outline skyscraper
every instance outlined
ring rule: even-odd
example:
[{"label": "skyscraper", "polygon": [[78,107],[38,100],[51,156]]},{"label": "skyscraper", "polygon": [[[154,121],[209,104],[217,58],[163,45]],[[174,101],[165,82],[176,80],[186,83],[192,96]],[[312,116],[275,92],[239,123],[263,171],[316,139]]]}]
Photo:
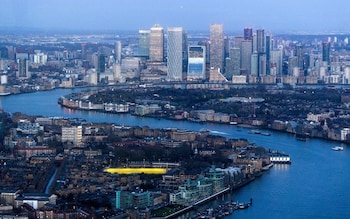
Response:
[{"label": "skyscraper", "polygon": [[271,43],[271,38],[270,36],[266,36],[266,52],[265,50],[266,56],[266,75],[270,75],[270,71],[271,65],[270,59]]},{"label": "skyscraper", "polygon": [[163,62],[164,60],[164,31],[162,27],[160,25],[156,24],[150,29],[150,33],[149,50],[150,61],[155,62]]},{"label": "skyscraper", "polygon": [[169,27],[167,31],[167,56],[168,76],[168,80],[171,81],[182,81],[183,57],[183,28],[181,27]]},{"label": "skyscraper", "polygon": [[243,40],[241,44],[241,64],[242,74],[245,75],[249,75],[251,72],[251,64],[252,46],[252,41],[250,40]]},{"label": "skyscraper", "polygon": [[20,59],[17,59],[18,68],[18,72],[17,76],[20,78],[28,78],[30,77],[29,68],[29,61],[26,59],[18,58]]},{"label": "skyscraper", "polygon": [[220,69],[221,73],[223,69],[224,57],[224,39],[223,24],[211,24],[210,27],[210,67],[216,69]]},{"label": "skyscraper", "polygon": [[266,51],[265,42],[265,37],[264,30],[262,29],[258,29],[257,32],[257,50],[258,54],[263,53],[267,52]]},{"label": "skyscraper", "polygon": [[322,45],[322,61],[327,63],[328,67],[330,64],[330,43],[328,42],[323,42]]},{"label": "skyscraper", "polygon": [[115,47],[115,53],[116,63],[121,64],[122,54],[122,45],[120,41],[117,41]]},{"label": "skyscraper", "polygon": [[247,40],[253,40],[253,33],[252,28],[248,27],[244,28],[244,39]]},{"label": "skyscraper", "polygon": [[206,48],[203,46],[189,46],[188,49],[188,62],[187,79],[188,81],[199,80],[204,80],[206,77],[206,59],[205,61],[206,55]]},{"label": "skyscraper", "polygon": [[139,30],[139,38],[138,51],[138,55],[140,56],[144,56],[148,57],[149,56],[150,44],[150,30]]}]

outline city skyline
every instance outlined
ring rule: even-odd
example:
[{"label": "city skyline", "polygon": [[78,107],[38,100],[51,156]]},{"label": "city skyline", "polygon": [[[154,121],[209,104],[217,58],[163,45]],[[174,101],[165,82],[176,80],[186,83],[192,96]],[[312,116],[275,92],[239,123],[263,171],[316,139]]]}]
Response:
[{"label": "city skyline", "polygon": [[164,27],[180,26],[187,30],[208,30],[211,23],[223,23],[226,31],[238,31],[246,27],[251,27],[255,29],[266,29],[276,32],[297,32],[319,33],[348,31],[350,27],[347,16],[346,5],[343,1],[335,0],[330,4],[325,1],[307,1],[297,0],[290,2],[282,2],[275,0],[240,2],[204,0],[200,2],[192,0],[181,0],[169,2],[157,0],[147,1],[136,0],[128,1],[123,0],[119,1],[106,0],[100,1],[87,0],[83,1],[79,0],[73,1],[62,0],[55,2],[40,0],[36,1],[0,0],[1,5],[6,5],[0,8],[0,28],[8,28],[53,31],[67,30],[84,31],[106,31],[129,30],[147,29],[157,22]]}]

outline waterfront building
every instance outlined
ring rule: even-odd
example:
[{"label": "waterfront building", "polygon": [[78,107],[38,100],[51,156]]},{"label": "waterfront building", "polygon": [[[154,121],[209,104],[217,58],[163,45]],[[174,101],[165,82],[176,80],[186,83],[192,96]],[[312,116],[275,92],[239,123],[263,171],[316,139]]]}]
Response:
[{"label": "waterfront building", "polygon": [[183,42],[184,38],[183,29],[182,27],[169,27],[167,31],[167,62],[168,70],[167,77],[168,81],[182,81],[183,65],[183,54],[184,56],[183,47],[184,43]]},{"label": "waterfront building", "polygon": [[62,136],[61,138],[62,142],[71,142],[75,145],[80,146],[82,143],[82,126],[71,126],[67,127],[62,127]]},{"label": "waterfront building", "polygon": [[206,48],[203,46],[189,46],[188,49],[188,60],[187,79],[189,81],[204,80],[206,77]]},{"label": "waterfront building", "polygon": [[160,25],[156,24],[150,29],[149,42],[149,60],[152,62],[163,62],[164,60],[164,31],[162,27]]},{"label": "waterfront building", "polygon": [[210,27],[210,68],[213,68],[218,71],[221,72],[223,71],[224,61],[224,39],[223,24],[211,24]]},{"label": "waterfront building", "polygon": [[122,60],[122,45],[121,41],[117,41],[115,45],[115,59],[116,63],[119,63],[120,64]]},{"label": "waterfront building", "polygon": [[139,36],[138,51],[138,55],[140,56],[149,57],[150,41],[150,30],[139,30]]},{"label": "waterfront building", "polygon": [[224,172],[220,171],[215,169],[214,165],[213,168],[212,166],[208,172],[206,172],[206,176],[210,181],[213,185],[213,191],[216,192],[223,190],[225,187],[224,177]]},{"label": "waterfront building", "polygon": [[126,209],[134,207],[141,208],[145,208],[153,206],[153,202],[151,198],[151,194],[149,191],[145,192],[141,191],[134,192],[124,191],[120,190],[116,191],[116,206],[114,206],[118,209]]}]

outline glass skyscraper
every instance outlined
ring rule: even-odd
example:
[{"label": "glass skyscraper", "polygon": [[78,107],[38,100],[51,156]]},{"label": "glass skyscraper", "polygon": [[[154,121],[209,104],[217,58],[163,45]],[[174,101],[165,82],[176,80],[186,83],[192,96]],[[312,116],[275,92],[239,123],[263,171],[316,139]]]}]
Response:
[{"label": "glass skyscraper", "polygon": [[138,55],[140,56],[144,56],[148,57],[149,56],[150,44],[150,30],[139,30],[139,38],[138,51]]},{"label": "glass skyscraper", "polygon": [[183,52],[183,40],[184,42],[183,33],[183,28],[181,27],[169,27],[167,31],[167,54],[168,80],[171,81],[182,81],[183,57],[184,53]]}]

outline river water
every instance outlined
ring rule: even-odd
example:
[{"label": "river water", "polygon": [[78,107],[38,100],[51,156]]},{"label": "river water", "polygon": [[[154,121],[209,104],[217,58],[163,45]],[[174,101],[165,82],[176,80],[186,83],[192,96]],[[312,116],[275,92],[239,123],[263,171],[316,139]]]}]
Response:
[{"label": "river water", "polygon": [[331,148],[340,144],[335,142],[317,139],[311,139],[307,141],[299,141],[289,134],[277,132],[271,132],[271,136],[266,136],[248,133],[249,129],[235,126],[215,124],[200,124],[181,121],[163,120],[131,116],[127,114],[110,114],[72,110],[63,108],[57,104],[57,99],[61,96],[78,90],[59,89],[51,91],[0,97],[2,108],[9,113],[20,112],[31,115],[57,116],[75,118],[82,118],[92,122],[109,122],[124,125],[148,126],[152,128],[163,128],[174,127],[197,131],[205,127],[214,133],[229,138],[245,138],[252,142],[269,149],[275,149],[289,154],[292,160],[292,165],[276,165],[253,182],[232,194],[232,199],[245,202],[253,197],[253,205],[248,209],[235,212],[226,218],[310,218],[350,218],[350,147],[345,144],[344,151],[332,151]]}]

